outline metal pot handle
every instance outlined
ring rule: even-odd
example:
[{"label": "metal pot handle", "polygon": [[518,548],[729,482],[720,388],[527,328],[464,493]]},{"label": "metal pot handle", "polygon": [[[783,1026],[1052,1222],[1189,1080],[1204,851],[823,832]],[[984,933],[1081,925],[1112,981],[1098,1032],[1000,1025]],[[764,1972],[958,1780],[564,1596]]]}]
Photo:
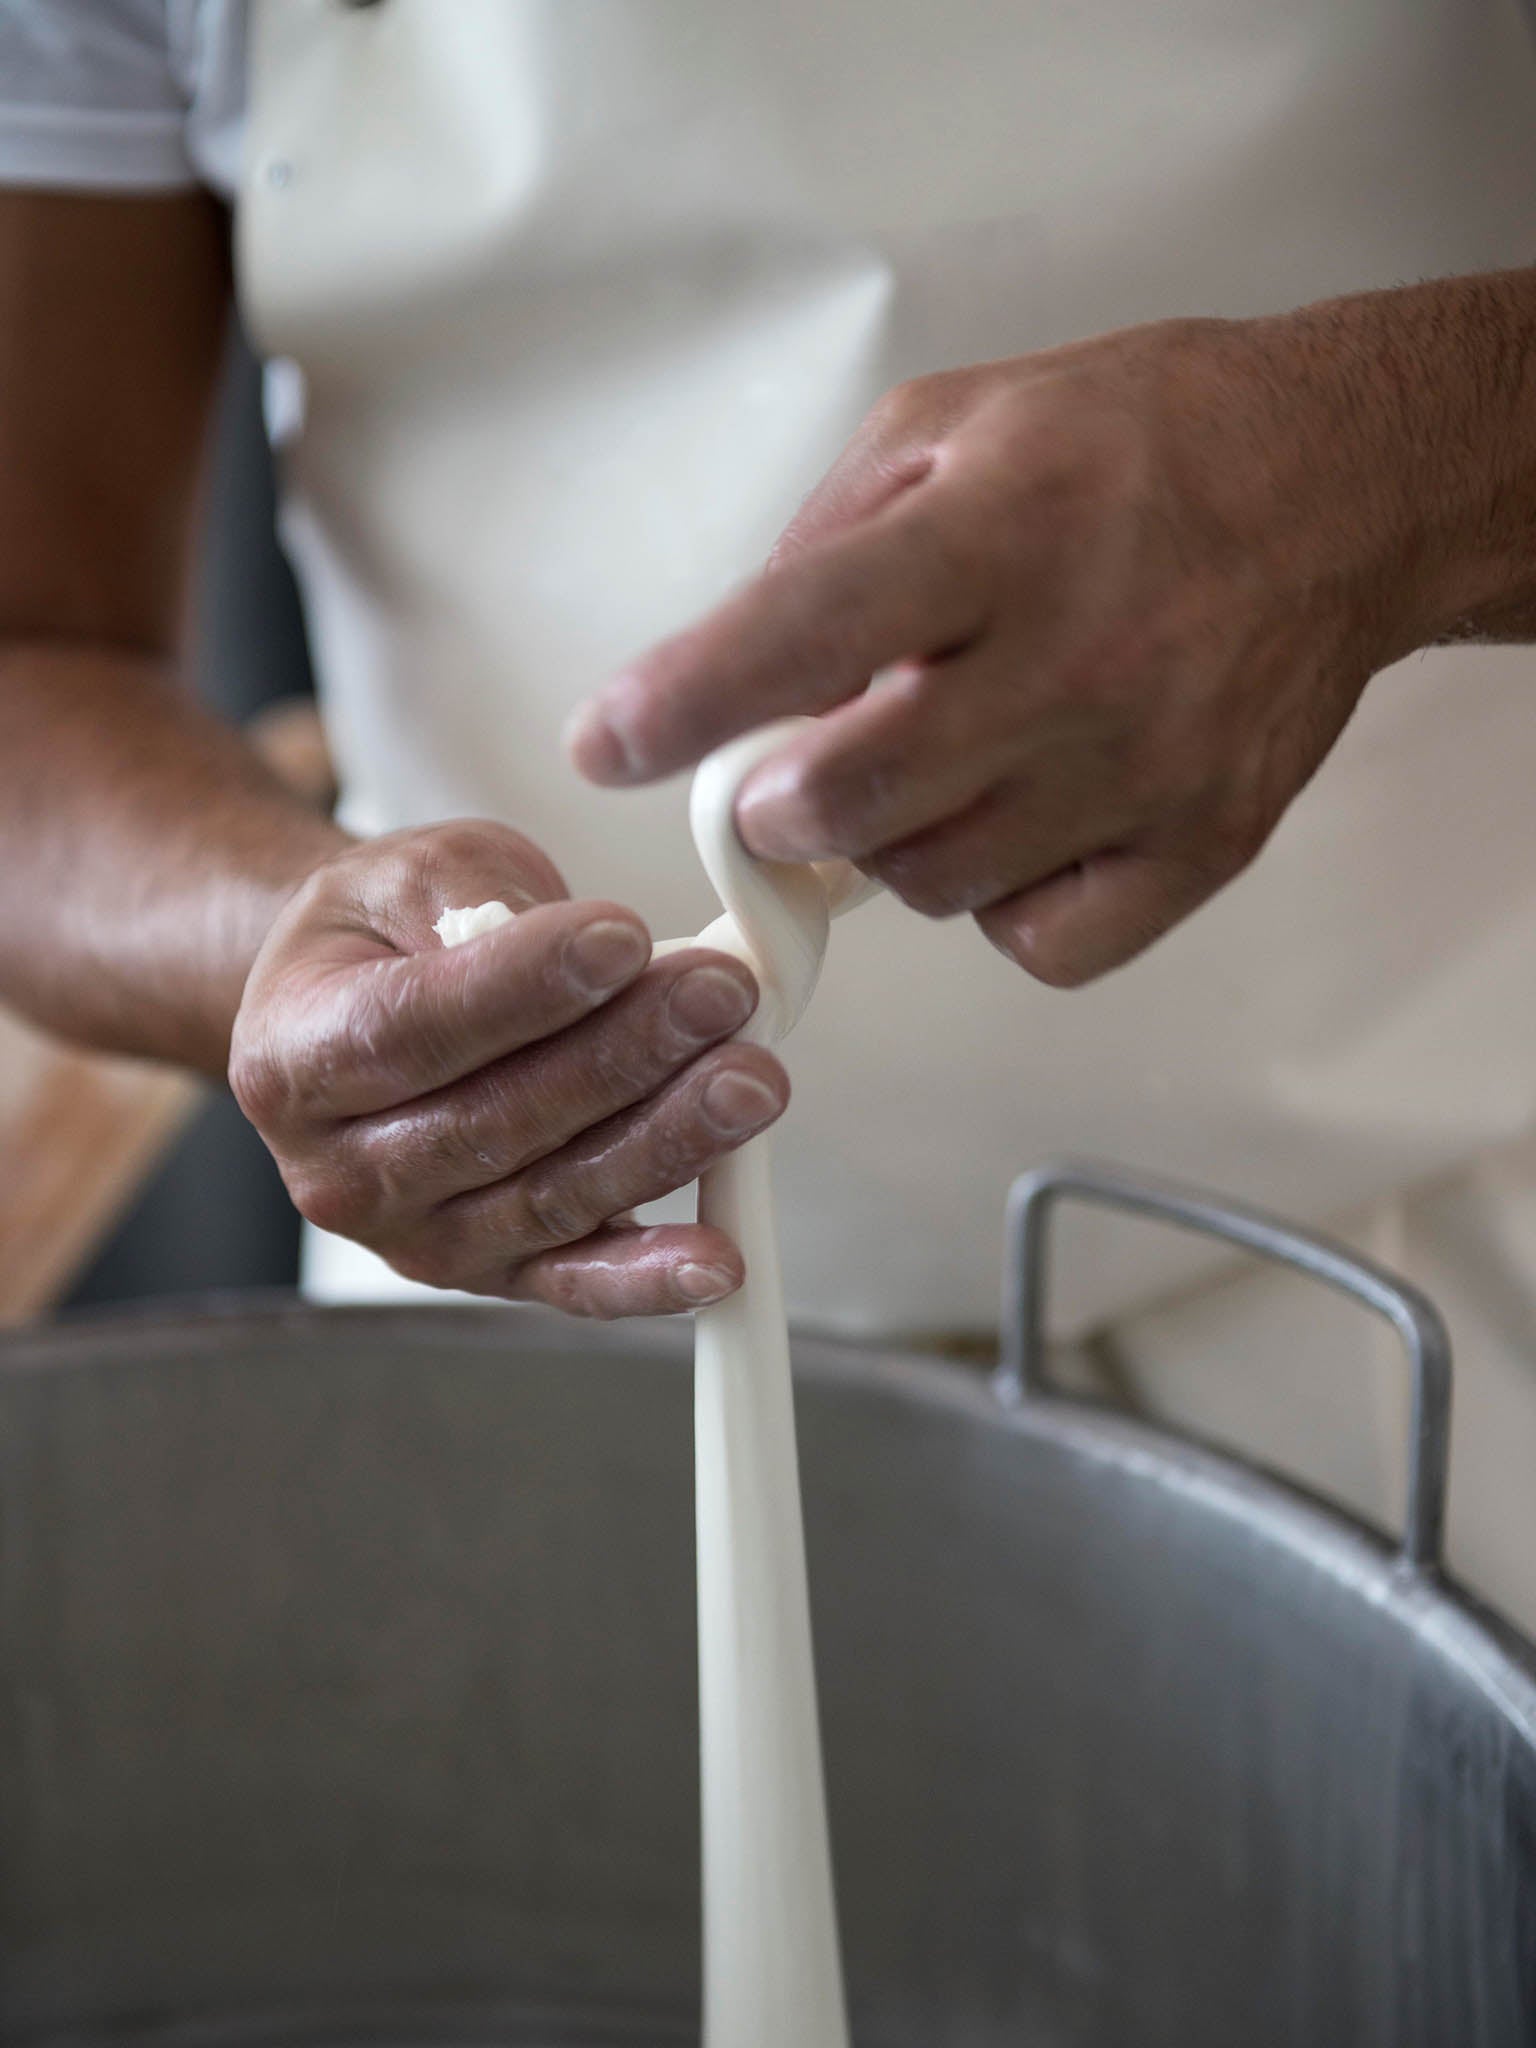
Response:
[{"label": "metal pot handle", "polygon": [[1141,1215],[1242,1247],[1348,1294],[1392,1323],[1407,1350],[1413,1381],[1413,1410],[1403,1557],[1414,1569],[1433,1570],[1442,1557],[1448,1461],[1451,1382],[1450,1338],[1438,1309],[1414,1287],[1337,1243],[1296,1228],[1264,1212],[1206,1192],[1088,1165],[1054,1164],[1024,1175],[1013,1185],[1008,1204],[999,1393],[1013,1403],[1048,1392],[1044,1377],[1049,1219],[1059,1201],[1074,1200]]}]

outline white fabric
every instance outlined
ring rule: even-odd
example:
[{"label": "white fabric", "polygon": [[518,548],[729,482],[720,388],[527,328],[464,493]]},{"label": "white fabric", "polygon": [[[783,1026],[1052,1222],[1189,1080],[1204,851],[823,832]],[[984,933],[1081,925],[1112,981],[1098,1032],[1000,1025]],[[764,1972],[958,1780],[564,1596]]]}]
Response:
[{"label": "white fabric", "polygon": [[[504,815],[545,844],[578,890],[629,899],[663,932],[696,928],[704,910],[678,788],[618,797],[579,785],[557,746],[564,714],[631,655],[747,575],[871,402],[896,379],[1168,314],[1246,314],[1401,278],[1526,262],[1536,173],[1536,64],[1516,0],[1088,0],[1069,10],[990,0],[609,5],[609,0],[393,0],[361,12],[314,0],[266,0],[256,8],[255,97],[240,231],[247,307],[269,347],[301,364],[309,402],[288,455],[288,530],[306,585],[350,820],[368,829],[468,811]],[[935,928],[884,902],[849,920],[790,1058],[797,1096],[778,1153],[789,1289],[801,1320],[868,1330],[971,1327],[993,1319],[1002,1194],[1014,1171],[1052,1151],[1091,1152],[1214,1183],[1316,1222],[1354,1216],[1365,1234],[1536,1130],[1536,808],[1529,803],[1533,657],[1462,649],[1419,658],[1373,684],[1360,715],[1257,869],[1145,960],[1093,990],[1064,997],[1029,985],[963,923]],[[1240,1441],[1285,1449],[1292,1390],[1244,1371],[1176,1297],[1222,1262],[1154,1231],[1070,1231],[1062,1302],[1078,1327],[1111,1324],[1127,1371],[1191,1340],[1208,1383],[1230,1374]],[[1332,1365],[1338,1406],[1357,1420],[1346,1480],[1364,1507],[1390,1508],[1402,1377],[1355,1324]],[[1529,1490],[1479,1562],[1515,1606],[1536,1544]],[[406,1293],[366,1253],[329,1243],[309,1266],[321,1294]],[[1531,1352],[1503,1361],[1536,1415]]]},{"label": "white fabric", "polygon": [[[677,788],[622,796],[585,789],[564,764],[556,736],[566,711],[632,654],[746,574],[872,400],[896,378],[1165,313],[1243,313],[1398,277],[1524,260],[1536,177],[1536,66],[1517,11],[1450,0],[1174,0],[1047,9],[1006,4],[717,6],[397,0],[369,10],[278,0],[256,9],[256,98],[241,230],[247,303],[266,344],[303,365],[310,408],[288,459],[288,529],[304,575],[350,820],[367,829],[463,811],[503,814],[546,845],[580,891],[623,894],[665,932],[697,926],[702,901]],[[1427,656],[1378,681],[1352,731],[1258,869],[1141,964],[1069,997],[1031,987],[962,923],[936,929],[885,903],[855,921],[794,1052],[798,1113],[781,1149],[788,1273],[801,1316],[847,1327],[978,1324],[993,1315],[1000,1199],[1011,1173],[1047,1151],[1086,1149],[1216,1181],[1314,1219],[1357,1208],[1524,1132],[1536,1111],[1536,816],[1527,800],[1532,658],[1525,651]],[[1068,1277],[1078,1318],[1122,1314],[1203,1268],[1200,1254],[1125,1233]],[[312,1271],[328,1292],[352,1281],[322,1260]]]},{"label": "white fabric", "polygon": [[0,183],[92,190],[167,191],[204,182],[228,198],[236,185],[245,108],[246,0],[0,0]]}]

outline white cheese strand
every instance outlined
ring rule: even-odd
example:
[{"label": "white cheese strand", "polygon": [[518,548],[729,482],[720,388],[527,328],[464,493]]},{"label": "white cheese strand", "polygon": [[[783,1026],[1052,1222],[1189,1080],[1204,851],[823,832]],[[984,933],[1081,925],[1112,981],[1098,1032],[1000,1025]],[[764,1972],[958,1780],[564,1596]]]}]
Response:
[{"label": "white cheese strand", "polygon": [[[781,1277],[767,1133],[716,1163],[700,1182],[699,1217],[725,1231],[744,1253],[747,1281],[732,1298],[696,1313],[696,1488],[704,1923],[704,2048],[847,2048],[848,2034],[828,1831],[809,1608],[787,1324]],[[696,847],[726,912],[697,937],[657,944],[656,957],[696,945],[725,950],[754,969],[760,1002],[742,1038],[774,1044],[798,1022],[818,980],[832,916],[864,900],[874,888],[843,862],[804,866],[758,862],[744,849],[734,825],[735,796],[746,776],[810,721],[795,719],[751,733],[708,756],[695,774],[690,813]],[[444,914],[436,929],[450,946],[501,923],[512,913],[494,903]]]},{"label": "white cheese strand", "polygon": [[[786,1313],[781,1282],[769,1136],[765,1133],[714,1165],[701,1181],[699,1214],[740,1245],[748,1278],[736,1295],[696,1314],[696,1480],[704,1893],[704,2048],[846,2048],[848,2036],[827,1820],[809,1608]],[[730,951],[752,966],[761,990],[760,1006],[742,1036],[776,1043],[798,1020],[819,978],[833,904],[846,909],[869,892],[853,870],[760,864],[744,849],[733,822],[736,793],[747,775],[805,723],[799,719],[748,735],[707,758],[694,777],[690,818],[699,855],[727,911],[698,941]]]}]

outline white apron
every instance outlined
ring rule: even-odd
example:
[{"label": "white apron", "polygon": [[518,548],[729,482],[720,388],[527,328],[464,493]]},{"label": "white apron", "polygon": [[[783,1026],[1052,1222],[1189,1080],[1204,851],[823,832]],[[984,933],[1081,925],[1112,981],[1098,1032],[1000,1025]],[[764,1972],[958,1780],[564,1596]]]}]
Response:
[{"label": "white apron", "polygon": [[[565,713],[628,658],[746,577],[871,403],[896,380],[1166,315],[1259,313],[1348,289],[1529,260],[1536,235],[1536,49],[1514,0],[693,0],[258,0],[240,242],[246,310],[264,348],[301,368],[304,409],[286,445],[287,532],[304,583],[350,824],[368,831],[466,812],[504,817],[545,845],[575,890],[630,900],[662,936],[697,929],[712,908],[688,846],[682,786],[618,796],[579,783],[556,744]],[[1376,1237],[1423,1183],[1451,1184],[1536,1131],[1536,667],[1527,651],[1454,651],[1421,656],[1377,680],[1336,753],[1254,870],[1143,961],[1083,993],[1046,992],[994,954],[967,921],[936,927],[885,901],[839,926],[820,993],[788,1052],[797,1095],[779,1149],[787,1283],[802,1321],[871,1331],[979,1327],[994,1320],[1002,1194],[1021,1166],[1066,1150],[1201,1179],[1316,1221],[1356,1218]],[[1071,1236],[1062,1305],[1077,1327],[1115,1324],[1125,1360],[1188,1356],[1172,1295],[1220,1263],[1157,1234],[1120,1230]],[[1384,1507],[1397,1390],[1386,1359],[1381,1382],[1361,1380],[1328,1478]],[[311,1268],[322,1294],[377,1288],[360,1255],[331,1245]],[[1536,1368],[1522,1363],[1500,1441],[1518,1426],[1536,1474]],[[1536,1296],[1536,1258],[1519,1271],[1521,1313]]]}]

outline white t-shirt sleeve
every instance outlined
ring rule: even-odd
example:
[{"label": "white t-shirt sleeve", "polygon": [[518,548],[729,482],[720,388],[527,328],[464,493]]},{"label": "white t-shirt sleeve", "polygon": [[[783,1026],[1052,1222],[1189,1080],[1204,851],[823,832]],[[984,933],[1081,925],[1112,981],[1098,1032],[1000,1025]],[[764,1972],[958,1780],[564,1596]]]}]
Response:
[{"label": "white t-shirt sleeve", "polygon": [[175,61],[167,0],[0,0],[0,183],[84,190],[168,191],[191,186],[199,181],[187,151],[188,93]]}]

